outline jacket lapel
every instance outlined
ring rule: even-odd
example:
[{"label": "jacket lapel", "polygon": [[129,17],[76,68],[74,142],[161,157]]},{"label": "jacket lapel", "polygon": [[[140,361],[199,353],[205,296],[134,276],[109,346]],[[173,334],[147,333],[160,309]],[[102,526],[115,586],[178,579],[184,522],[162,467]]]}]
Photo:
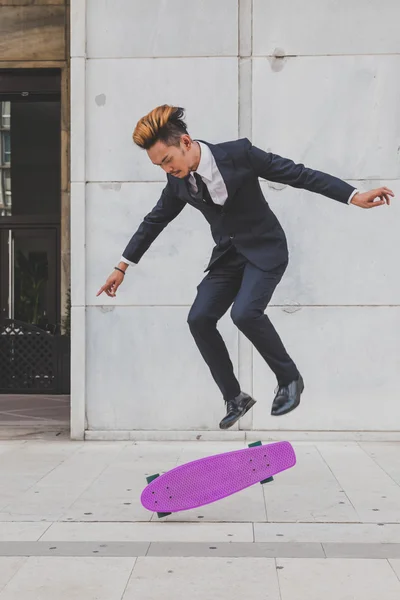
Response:
[{"label": "jacket lapel", "polygon": [[202,140],[197,140],[205,144],[210,148],[227,189],[228,197],[225,204],[225,208],[228,206],[240,184],[240,179],[237,175],[233,162],[229,155],[218,145],[211,144]]}]

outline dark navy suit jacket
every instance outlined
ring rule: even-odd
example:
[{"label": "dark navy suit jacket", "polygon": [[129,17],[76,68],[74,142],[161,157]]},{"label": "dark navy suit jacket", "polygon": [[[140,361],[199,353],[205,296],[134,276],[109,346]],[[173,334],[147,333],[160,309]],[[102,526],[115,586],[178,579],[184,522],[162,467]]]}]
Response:
[{"label": "dark navy suit jacket", "polygon": [[343,181],[328,174],[307,168],[302,164],[295,164],[293,161],[262,150],[252,145],[248,138],[214,145],[206,142],[210,149],[226,185],[228,197],[223,207],[215,204],[211,206],[202,200],[195,200],[189,193],[186,180],[167,175],[168,181],[157,204],[145,218],[123,252],[123,257],[132,262],[137,263],[164,228],[182,211],[186,204],[190,204],[202,212],[210,225],[212,235],[216,244],[206,271],[234,244],[238,251],[252,263],[261,269],[267,271],[288,261],[288,252],[285,234],[278,220],[265,199],[260,186],[259,178],[303,189],[326,196],[342,203],[346,203],[355,188]]}]

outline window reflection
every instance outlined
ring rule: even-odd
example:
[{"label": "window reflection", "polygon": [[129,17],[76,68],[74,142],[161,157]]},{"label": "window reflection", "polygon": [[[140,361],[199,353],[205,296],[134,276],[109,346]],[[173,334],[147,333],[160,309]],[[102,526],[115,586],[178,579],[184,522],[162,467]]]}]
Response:
[{"label": "window reflection", "polygon": [[11,216],[12,203],[11,192],[11,137],[10,133],[11,119],[11,102],[9,101],[0,102],[1,117],[0,122],[0,216]]},{"label": "window reflection", "polygon": [[[19,247],[15,247],[15,288],[14,295],[15,299],[14,318],[46,329],[48,323],[46,307],[47,302],[48,268],[48,259],[47,252],[32,251],[26,243],[24,245],[24,240],[20,240]],[[31,242],[36,240],[27,240],[27,242]]]}]

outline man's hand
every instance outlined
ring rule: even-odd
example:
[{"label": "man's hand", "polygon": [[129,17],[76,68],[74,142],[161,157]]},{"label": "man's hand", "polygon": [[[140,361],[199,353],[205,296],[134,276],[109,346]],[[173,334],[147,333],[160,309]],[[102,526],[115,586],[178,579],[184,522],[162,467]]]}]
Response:
[{"label": "man's hand", "polygon": [[385,204],[390,205],[390,196],[394,197],[393,191],[386,187],[383,187],[363,193],[358,193],[352,198],[350,203],[363,208],[371,208]]},{"label": "man's hand", "polygon": [[[114,270],[112,274],[108,278],[105,284],[101,287],[96,296],[98,296],[104,292],[110,297],[116,297],[116,292],[118,288],[121,284],[124,278],[124,274],[118,270]],[[125,268],[128,266],[124,264]]]}]

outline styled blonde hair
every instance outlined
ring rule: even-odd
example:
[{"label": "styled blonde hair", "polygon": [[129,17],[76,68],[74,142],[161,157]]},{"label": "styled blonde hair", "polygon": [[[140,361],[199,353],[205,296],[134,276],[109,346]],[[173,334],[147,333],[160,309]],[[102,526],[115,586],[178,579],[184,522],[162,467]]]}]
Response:
[{"label": "styled blonde hair", "polygon": [[183,120],[184,114],[184,108],[166,105],[162,105],[154,109],[139,120],[133,133],[133,140],[135,144],[144,149],[148,149],[154,145],[157,141],[162,141],[168,145],[179,145],[181,136],[188,133],[186,124]]}]

